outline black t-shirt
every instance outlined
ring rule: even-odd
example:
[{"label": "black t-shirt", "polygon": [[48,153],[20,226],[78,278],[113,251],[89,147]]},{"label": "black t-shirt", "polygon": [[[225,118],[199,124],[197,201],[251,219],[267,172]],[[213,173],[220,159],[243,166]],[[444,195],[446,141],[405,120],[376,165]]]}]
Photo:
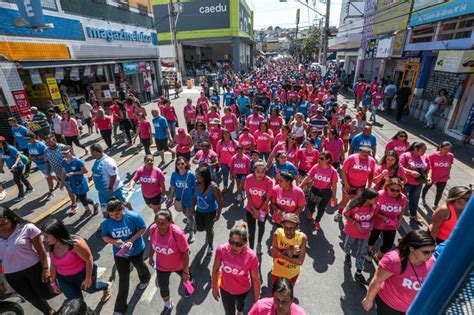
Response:
[{"label": "black t-shirt", "polygon": [[397,97],[397,101],[401,103],[407,103],[409,98],[412,93],[410,88],[408,87],[401,87],[396,93]]}]

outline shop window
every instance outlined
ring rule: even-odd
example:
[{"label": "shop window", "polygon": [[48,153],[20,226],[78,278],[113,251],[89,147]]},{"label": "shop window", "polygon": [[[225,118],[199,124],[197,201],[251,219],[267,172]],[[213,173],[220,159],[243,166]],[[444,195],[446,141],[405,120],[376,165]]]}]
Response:
[{"label": "shop window", "polygon": [[438,38],[439,41],[446,40],[461,39],[466,38],[470,38],[473,30],[474,30],[474,16],[470,16],[464,17],[453,20],[446,21],[441,24],[439,33]]},{"label": "shop window", "polygon": [[431,25],[426,25],[419,27],[413,29],[412,34],[410,41],[410,43],[415,43],[430,42],[433,40],[435,33],[435,25],[433,24],[429,24]]}]

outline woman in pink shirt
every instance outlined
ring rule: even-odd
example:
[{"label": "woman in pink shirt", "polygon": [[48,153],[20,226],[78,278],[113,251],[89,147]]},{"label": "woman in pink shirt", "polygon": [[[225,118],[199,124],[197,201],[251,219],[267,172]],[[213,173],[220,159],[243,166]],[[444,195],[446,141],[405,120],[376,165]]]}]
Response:
[{"label": "woman in pink shirt", "polygon": [[257,150],[262,154],[265,159],[265,161],[268,161],[272,151],[273,132],[269,129],[269,126],[267,121],[263,121],[261,122],[260,123],[259,128],[254,134],[256,145]]},{"label": "woman in pink shirt", "polygon": [[135,143],[136,138],[139,137],[142,144],[144,148],[146,156],[151,154],[150,145],[151,147],[152,129],[151,124],[150,122],[146,120],[145,116],[140,113],[139,115],[138,113],[138,131],[134,138],[133,143]]},{"label": "woman in pink shirt", "polygon": [[[385,183],[383,189],[379,191],[379,197],[377,205],[377,213],[374,220],[373,225],[368,244],[368,253],[367,260],[370,261],[372,257],[378,263],[385,253],[392,249],[397,231],[403,218],[404,211],[407,199],[403,192],[403,183],[397,178],[390,178]],[[375,255],[373,252],[373,247],[381,234],[382,234],[383,242],[379,251]]]},{"label": "woman in pink shirt", "polygon": [[197,101],[197,105],[200,105],[205,112],[207,112],[209,105],[209,101],[205,95],[205,93],[201,91],[200,96]]},{"label": "woman in pink shirt", "polygon": [[239,142],[238,140],[239,145],[243,147],[244,151],[245,154],[250,155],[250,151],[254,149],[255,149],[256,143],[254,136],[249,133],[249,128],[245,126],[245,127],[242,128],[242,133],[239,138]]},{"label": "woman in pink shirt", "polygon": [[207,126],[207,116],[206,111],[203,110],[202,105],[198,104],[196,107],[196,116],[195,114],[196,121],[200,121],[204,122]]},{"label": "woman in pink shirt", "polygon": [[195,127],[196,115],[196,108],[197,107],[192,104],[192,99],[188,98],[187,100],[187,104],[184,106],[183,111],[184,117],[186,122],[187,130],[189,133]]},{"label": "woman in pink shirt", "polygon": [[395,134],[387,144],[385,148],[385,152],[390,151],[395,151],[398,155],[399,156],[406,151],[410,144],[409,145],[408,139],[408,135],[406,131],[400,130]]},{"label": "woman in pink shirt", "polygon": [[327,206],[329,201],[333,200],[335,204],[337,190],[338,176],[336,169],[331,165],[332,159],[332,154],[326,151],[319,156],[319,163],[313,166],[308,173],[308,175],[299,186],[303,187],[312,181],[312,185],[307,204],[307,216],[309,220],[312,220],[316,205],[318,208],[316,219],[314,225],[314,229],[318,231],[321,229],[320,222]]},{"label": "woman in pink shirt", "polygon": [[[170,101],[171,100],[165,99],[164,104],[163,112],[161,113],[166,119],[168,123],[169,130],[172,138],[176,135],[176,130],[178,118],[174,107],[172,105]],[[146,119],[146,114],[145,117]]]},{"label": "woman in pink shirt", "polygon": [[422,191],[422,201],[426,206],[426,196],[429,190],[434,183],[436,186],[436,193],[433,207],[432,208],[434,211],[438,206],[438,204],[442,197],[443,192],[450,177],[451,168],[454,162],[454,155],[450,152],[452,145],[449,141],[445,141],[438,145],[437,150],[429,155],[429,158],[431,166],[431,176],[432,180],[431,184],[426,184]]},{"label": "woman in pink shirt", "polygon": [[[310,138],[306,138],[304,142],[304,148],[299,149],[297,153],[297,166],[300,176],[305,178],[310,169],[317,163],[320,155],[320,151],[313,149],[313,143]],[[301,184],[300,186],[304,188]]]},{"label": "woman in pink shirt", "polygon": [[191,150],[193,146],[193,140],[190,134],[186,132],[184,128],[180,127],[179,129],[178,127],[178,132],[174,138],[173,140],[176,145],[176,156],[177,158],[181,156],[185,158],[189,162],[191,159]]},{"label": "woman in pink shirt", "polygon": [[128,192],[133,192],[136,183],[139,181],[141,185],[142,194],[146,204],[150,208],[156,213],[160,210],[161,206],[162,198],[162,194],[165,194],[166,192],[165,178],[162,171],[158,167],[154,166],[154,160],[153,155],[147,154],[144,159],[144,165],[137,169],[134,176],[130,182]]},{"label": "woman in pink shirt", "polygon": [[236,148],[238,144],[235,140],[232,139],[229,132],[225,130],[222,135],[222,139],[218,142],[216,151],[220,165],[222,174],[223,187],[224,187],[222,191],[223,193],[227,192],[228,188],[229,172],[230,171],[229,167],[229,163],[232,157],[236,152]]},{"label": "woman in pink shirt", "polygon": [[340,127],[340,137],[343,141],[344,145],[344,152],[345,154],[348,150],[351,137],[354,126],[352,123],[352,117],[350,116],[345,116],[342,124]]},{"label": "woman in pink shirt", "polygon": [[321,147],[324,151],[330,152],[332,156],[332,166],[337,169],[339,169],[341,161],[345,160],[344,159],[344,144],[343,140],[339,136],[339,132],[335,129],[330,129],[328,133],[328,139],[326,139],[322,142]]},{"label": "woman in pink shirt", "polygon": [[413,230],[406,234],[400,241],[396,249],[385,254],[380,262],[373,278],[368,288],[366,296],[362,302],[362,307],[367,311],[371,310],[375,301],[377,305],[377,315],[401,315],[406,313],[428,275],[435,263],[435,259],[432,255],[435,249],[435,242],[429,233],[423,230]]},{"label": "woman in pink shirt", "polygon": [[410,216],[410,220],[420,225],[423,223],[417,216],[418,206],[422,190],[423,183],[429,185],[432,183],[431,174],[431,164],[428,156],[425,154],[427,149],[426,144],[419,142],[413,142],[407,150],[407,151],[400,156],[400,164],[405,170],[407,181],[405,185],[405,192],[408,198]]},{"label": "woman in pink shirt", "polygon": [[273,195],[273,181],[270,177],[266,175],[266,167],[264,163],[258,160],[253,167],[253,174],[248,175],[245,180],[244,187],[248,197],[247,199],[246,212],[247,223],[249,228],[249,234],[250,248],[254,248],[255,235],[256,229],[256,222],[258,222],[258,233],[257,246],[256,250],[258,255],[262,255],[262,246],[261,244],[265,230],[265,225],[266,217],[269,213],[269,209],[268,205]]},{"label": "woman in pink shirt", "polygon": [[[169,285],[170,277],[172,273],[177,273],[183,282],[189,281],[191,278],[189,267],[189,246],[186,235],[182,229],[173,222],[172,215],[169,210],[160,210],[155,217],[155,222],[149,227],[149,235],[150,247],[148,257],[148,262],[152,267],[156,268],[157,276],[157,281],[161,296],[165,304],[162,314],[170,314],[175,305],[171,300]],[[190,296],[189,292],[185,288],[185,295]]]},{"label": "woman in pink shirt", "polygon": [[99,110],[94,120],[94,122],[96,126],[99,130],[101,135],[106,143],[107,147],[111,149],[112,143],[112,127],[113,123],[112,121],[112,117],[110,116],[105,115],[104,110]]},{"label": "woman in pink shirt", "polygon": [[213,148],[213,149],[217,151],[217,146],[218,142],[222,139],[223,132],[225,131],[221,126],[220,120],[218,119],[213,119],[209,121],[209,139]]},{"label": "woman in pink shirt", "polygon": [[255,252],[251,249],[247,247],[248,235],[246,224],[243,223],[232,228],[229,234],[229,242],[217,247],[212,272],[212,295],[217,302],[221,297],[224,308],[224,315],[235,315],[237,310],[237,315],[243,315],[244,306],[246,297],[253,285],[254,301],[260,299],[261,281],[258,268],[259,264],[258,258]]},{"label": "woman in pink shirt", "polygon": [[207,115],[208,123],[210,126],[211,121],[216,120],[218,120],[220,125],[220,114],[219,114],[217,106],[213,105],[212,104],[209,108],[210,111],[209,112]]},{"label": "woman in pink shirt", "polygon": [[288,161],[294,164],[295,166],[297,163],[297,155],[299,148],[299,147],[296,140],[296,136],[290,134],[287,138],[284,143],[281,143],[275,146],[267,162],[267,168],[271,168],[274,158],[277,154],[278,152],[283,151],[286,153]]},{"label": "woman in pink shirt", "polygon": [[79,138],[79,130],[77,122],[73,117],[72,119],[70,112],[66,111],[65,110],[62,114],[61,126],[62,132],[64,136],[66,144],[70,146],[72,150],[73,148],[73,143],[77,146],[85,150],[85,155],[89,154],[88,153],[88,151],[86,147],[80,143]]},{"label": "woman in pink shirt", "polygon": [[288,137],[290,133],[291,128],[287,125],[283,125],[280,130],[276,133],[274,131],[275,138],[274,136],[273,145],[274,147],[280,144],[284,144]]},{"label": "woman in pink shirt", "polygon": [[284,124],[284,120],[280,113],[280,109],[276,108],[274,108],[271,113],[271,117],[269,118],[269,122],[270,128],[275,135],[277,135],[279,134],[281,129]]},{"label": "woman in pink shirt", "polygon": [[292,184],[295,179],[294,175],[291,173],[282,172],[284,173],[280,173],[280,179],[278,185],[274,186],[272,200],[271,198],[271,203],[273,210],[273,219],[275,223],[280,224],[281,222],[281,218],[287,213],[294,213],[299,216],[305,206],[306,202],[305,195],[303,191],[300,187]]},{"label": "woman in pink shirt", "polygon": [[368,285],[367,281],[362,274],[364,267],[364,259],[366,255],[369,237],[377,207],[377,203],[379,195],[378,192],[371,188],[369,188],[364,190],[360,196],[354,200],[350,202],[348,206],[344,209],[345,224],[343,230],[346,236],[344,241],[343,248],[345,255],[345,264],[350,267],[351,265],[351,251],[353,243],[357,243],[355,254],[356,262],[356,272],[354,277],[356,281],[363,285]]},{"label": "woman in pink shirt", "polygon": [[383,189],[385,181],[391,178],[398,178],[402,184],[406,183],[405,169],[400,165],[399,161],[399,157],[395,151],[387,151],[380,161],[379,165],[376,166],[376,168],[373,180],[374,185],[374,189],[379,190]]},{"label": "woman in pink shirt", "polygon": [[245,155],[243,147],[239,145],[236,146],[237,153],[232,157],[229,163],[229,170],[231,175],[236,181],[237,190],[236,195],[236,200],[240,202],[242,200],[246,198],[245,192],[243,189],[245,177],[250,173],[251,169],[250,160],[249,156]]},{"label": "woman in pink shirt", "polygon": [[42,227],[42,231],[49,249],[51,264],[51,286],[56,293],[62,292],[65,296],[67,301],[75,299],[83,299],[82,289],[91,294],[99,291],[103,291],[103,295],[100,302],[106,303],[111,298],[111,282],[106,283],[97,279],[97,267],[93,261],[93,256],[89,247],[85,240],[80,237],[75,235],[71,235],[63,223],[56,219],[51,219]]},{"label": "woman in pink shirt", "polygon": [[377,86],[376,90],[371,90],[373,91],[372,95],[371,114],[370,120],[374,122],[375,124],[376,120],[376,113],[379,107],[382,103],[384,98],[384,94],[381,86]]},{"label": "woman in pink shirt", "polygon": [[223,128],[230,132],[233,139],[237,139],[237,133],[239,129],[239,123],[237,117],[232,111],[230,107],[225,107],[224,110],[224,114],[221,118],[221,122],[223,126]]}]

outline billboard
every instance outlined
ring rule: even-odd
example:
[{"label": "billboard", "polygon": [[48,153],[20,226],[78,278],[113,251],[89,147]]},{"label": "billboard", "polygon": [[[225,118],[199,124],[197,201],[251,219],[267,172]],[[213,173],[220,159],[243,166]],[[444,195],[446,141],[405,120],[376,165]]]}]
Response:
[{"label": "billboard", "polygon": [[[445,0],[447,1],[430,7],[420,11],[418,11],[414,14],[412,16],[409,23],[410,26],[416,26],[430,23],[460,16],[474,13],[474,1],[470,0]],[[415,0],[414,7],[420,8],[422,4],[426,3],[428,0]],[[437,3],[441,1],[437,0],[432,2]]]},{"label": "billboard", "polygon": [[444,50],[439,52],[435,66],[434,70],[439,71],[454,73],[474,73],[474,50]]},{"label": "billboard", "polygon": [[246,4],[241,0],[239,0],[239,30],[245,32],[249,37],[253,38],[253,17],[251,11]]},{"label": "billboard", "polygon": [[409,19],[411,4],[411,0],[378,0],[377,3],[376,13],[374,19],[373,31],[374,35],[378,35],[391,33],[402,30],[406,29],[407,24]]}]

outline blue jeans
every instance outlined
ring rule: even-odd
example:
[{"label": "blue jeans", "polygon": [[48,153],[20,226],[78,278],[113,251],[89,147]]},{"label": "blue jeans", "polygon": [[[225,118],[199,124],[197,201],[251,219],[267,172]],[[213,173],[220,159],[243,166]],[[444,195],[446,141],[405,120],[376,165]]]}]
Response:
[{"label": "blue jeans", "polygon": [[417,215],[418,204],[419,202],[422,190],[422,185],[420,184],[416,185],[406,184],[405,187],[405,191],[408,199],[408,203],[410,215],[412,217]]},{"label": "blue jeans", "polygon": [[[59,287],[65,296],[67,301],[74,299],[83,299],[81,287],[82,282],[85,280],[86,274],[86,268],[80,272],[74,275],[65,276],[58,273],[57,275],[57,279]],[[92,275],[92,283],[90,287],[85,291],[90,294],[103,290],[107,289],[107,283],[97,280],[97,267],[98,266],[94,265]]]},{"label": "blue jeans", "polygon": [[229,166],[226,164],[222,163],[220,164],[222,177],[223,181],[223,185],[225,187],[223,188],[228,187],[229,172],[230,172]]},{"label": "blue jeans", "polygon": [[171,137],[171,139],[175,139],[174,138],[176,134],[176,125],[177,125],[176,121],[168,121],[169,128]]}]

